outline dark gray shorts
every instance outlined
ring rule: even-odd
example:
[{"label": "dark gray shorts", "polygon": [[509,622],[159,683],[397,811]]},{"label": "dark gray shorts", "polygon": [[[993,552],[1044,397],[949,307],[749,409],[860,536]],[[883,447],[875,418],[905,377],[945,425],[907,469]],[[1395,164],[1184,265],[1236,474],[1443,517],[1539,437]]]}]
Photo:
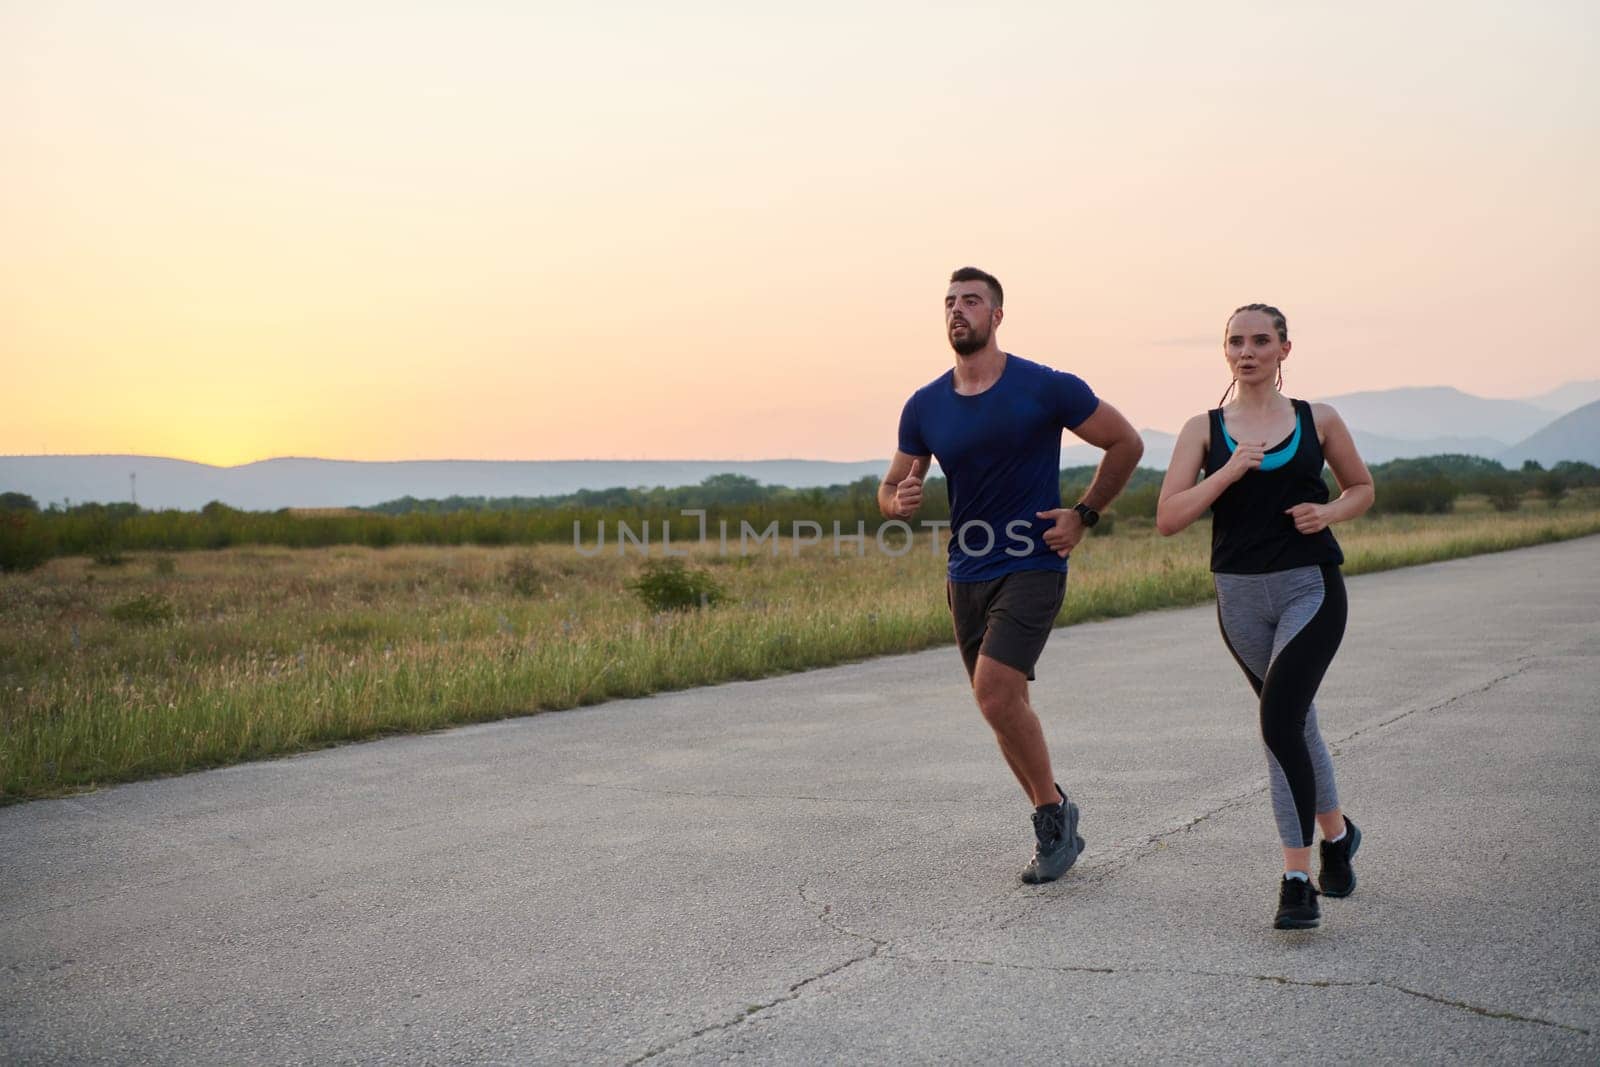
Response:
[{"label": "dark gray shorts", "polygon": [[1064,598],[1067,574],[1044,570],[1024,570],[985,582],[947,582],[947,597],[958,643],[970,679],[974,674],[980,653],[1023,672],[1029,680],[1034,680],[1034,668],[1053,627]]}]

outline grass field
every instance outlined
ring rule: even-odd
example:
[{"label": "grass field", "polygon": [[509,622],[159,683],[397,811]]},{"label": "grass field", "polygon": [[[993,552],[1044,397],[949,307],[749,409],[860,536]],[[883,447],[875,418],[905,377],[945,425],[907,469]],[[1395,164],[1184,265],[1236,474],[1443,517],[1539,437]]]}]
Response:
[{"label": "grass field", "polygon": [[[653,615],[628,588],[643,566],[637,553],[584,558],[569,545],[513,548],[253,549],[138,556],[118,567],[60,558],[31,573],[0,576],[0,803],[296,751],[343,741],[523,714],[682,687],[760,676],[953,642],[942,589],[943,557],[925,538],[899,559],[878,553],[869,537],[862,556],[849,543],[838,557],[827,542],[794,556],[785,542],[777,555],[720,555],[715,544],[693,549],[689,564],[713,574],[728,598],[709,610]],[[1578,493],[1554,510],[1540,503],[1506,515],[1470,507],[1446,516],[1368,518],[1339,530],[1351,574],[1600,533],[1600,499]],[[1092,538],[1075,553],[1062,624],[1205,601],[1211,596],[1204,522],[1172,540],[1125,520],[1112,536]]]}]

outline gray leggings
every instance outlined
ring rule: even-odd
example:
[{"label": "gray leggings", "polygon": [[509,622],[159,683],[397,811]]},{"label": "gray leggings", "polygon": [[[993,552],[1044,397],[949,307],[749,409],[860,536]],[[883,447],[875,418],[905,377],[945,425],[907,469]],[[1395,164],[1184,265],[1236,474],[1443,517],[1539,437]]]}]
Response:
[{"label": "gray leggings", "polygon": [[1267,752],[1272,803],[1281,841],[1285,847],[1309,847],[1313,840],[1315,814],[1335,810],[1339,805],[1331,759],[1318,727],[1313,698],[1343,636],[1347,610],[1344,588],[1337,565],[1325,564],[1263,574],[1214,574],[1220,627],[1225,642],[1260,699],[1260,725]]}]

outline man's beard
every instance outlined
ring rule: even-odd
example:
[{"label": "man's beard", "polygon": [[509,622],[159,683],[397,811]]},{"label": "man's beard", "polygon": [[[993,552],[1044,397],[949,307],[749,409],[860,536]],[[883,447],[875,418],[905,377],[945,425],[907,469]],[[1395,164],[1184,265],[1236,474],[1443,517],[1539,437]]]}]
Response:
[{"label": "man's beard", "polygon": [[990,337],[989,331],[979,329],[976,325],[968,323],[966,337],[959,339],[951,334],[950,342],[955,352],[961,356],[968,356],[981,350],[989,343]]}]

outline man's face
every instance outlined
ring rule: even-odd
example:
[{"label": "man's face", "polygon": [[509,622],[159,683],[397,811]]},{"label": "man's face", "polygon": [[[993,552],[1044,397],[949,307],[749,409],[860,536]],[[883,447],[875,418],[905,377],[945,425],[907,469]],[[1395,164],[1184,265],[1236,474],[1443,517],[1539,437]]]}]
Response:
[{"label": "man's face", "polygon": [[987,284],[981,281],[952,282],[945,297],[945,317],[948,340],[958,355],[966,356],[982,350],[989,344],[994,329],[1001,320],[1004,311],[992,305],[992,295]]}]

